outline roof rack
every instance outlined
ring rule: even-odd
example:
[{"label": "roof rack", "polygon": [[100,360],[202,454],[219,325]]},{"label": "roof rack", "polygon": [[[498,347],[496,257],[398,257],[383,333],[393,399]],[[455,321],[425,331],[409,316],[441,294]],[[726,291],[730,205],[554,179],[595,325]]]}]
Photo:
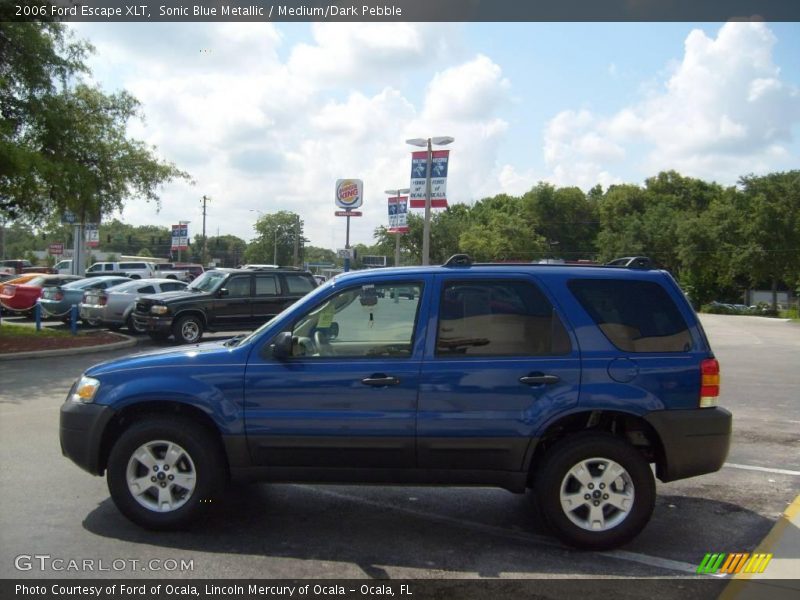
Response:
[{"label": "roof rack", "polygon": [[657,268],[655,264],[649,257],[643,256],[626,257],[615,259],[605,264],[572,262],[497,262],[473,263],[468,254],[454,254],[441,266],[449,268],[467,267],[476,266],[494,266],[515,267],[524,266],[551,267],[590,267],[594,268],[611,267],[634,269],[643,270],[648,270]]},{"label": "roof rack", "polygon": [[473,264],[471,258],[466,254],[455,254],[446,261],[443,266],[446,267],[468,267]]}]

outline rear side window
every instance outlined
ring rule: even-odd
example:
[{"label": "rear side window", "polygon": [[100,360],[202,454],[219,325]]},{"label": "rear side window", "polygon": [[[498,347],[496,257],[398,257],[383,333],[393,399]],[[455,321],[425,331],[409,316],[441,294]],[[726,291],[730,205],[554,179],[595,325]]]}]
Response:
[{"label": "rear side window", "polygon": [[688,352],[692,347],[692,339],[686,323],[672,299],[660,285],[654,282],[626,280],[572,280],[568,285],[573,294],[609,340],[619,349],[628,352]]},{"label": "rear side window", "polygon": [[148,285],[140,288],[137,291],[137,293],[144,294],[153,294],[155,293],[155,289],[152,285]]},{"label": "rear side window", "polygon": [[287,286],[289,294],[305,294],[313,290],[315,287],[313,280],[308,276],[302,275],[288,274],[284,276]]},{"label": "rear side window", "polygon": [[571,347],[568,336],[564,327],[549,301],[536,286],[529,282],[508,280],[485,282],[478,281],[446,283],[444,287],[440,307],[436,354],[442,357],[465,356],[540,356],[569,354]]},{"label": "rear side window", "polygon": [[278,294],[277,282],[275,275],[256,275],[256,296],[274,296]]}]

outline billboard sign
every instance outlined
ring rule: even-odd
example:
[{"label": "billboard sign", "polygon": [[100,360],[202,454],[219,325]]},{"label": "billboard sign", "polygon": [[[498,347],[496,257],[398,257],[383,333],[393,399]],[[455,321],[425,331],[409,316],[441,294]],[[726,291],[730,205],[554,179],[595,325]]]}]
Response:
[{"label": "billboard sign", "polygon": [[48,248],[48,253],[53,256],[61,256],[64,252],[64,243],[51,243]]},{"label": "billboard sign", "polygon": [[88,247],[95,247],[99,246],[99,234],[98,225],[95,223],[87,223],[84,225],[85,237],[85,242]]},{"label": "billboard sign", "polygon": [[[449,150],[437,150],[432,152],[431,173],[431,207],[436,208],[447,208],[446,188],[449,159]],[[412,161],[410,191],[410,208],[424,208],[426,195],[427,157],[427,151],[414,151],[412,155]]]},{"label": "billboard sign", "polygon": [[407,221],[408,203],[408,196],[388,197],[388,204],[389,226],[388,231],[391,233],[407,233],[409,230]]},{"label": "billboard sign", "polygon": [[172,225],[171,250],[184,250],[188,249],[188,224],[179,224],[177,225]]},{"label": "billboard sign", "polygon": [[335,196],[336,206],[348,210],[359,208],[363,202],[363,181],[359,179],[340,179],[336,181]]}]

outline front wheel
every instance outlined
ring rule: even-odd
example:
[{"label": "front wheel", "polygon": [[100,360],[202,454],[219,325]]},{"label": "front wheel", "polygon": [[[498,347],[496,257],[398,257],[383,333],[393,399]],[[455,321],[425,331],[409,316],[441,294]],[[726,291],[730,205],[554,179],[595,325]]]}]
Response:
[{"label": "front wheel", "polygon": [[[138,335],[141,335],[147,332],[146,325],[137,325],[136,321],[132,313],[126,318],[126,326],[130,333]],[[164,335],[162,337],[156,339],[164,339]]]},{"label": "front wheel", "polygon": [[629,541],[642,530],[652,515],[655,501],[655,484],[653,474],[648,463],[637,449],[610,434],[582,433],[562,439],[548,451],[535,479],[535,492],[543,515],[548,524],[562,541],[582,549],[601,550],[617,547]]},{"label": "front wheel", "polygon": [[173,416],[169,417],[152,417],[134,424],[121,435],[112,448],[108,461],[107,482],[112,499],[120,511],[133,522],[148,529],[170,530],[184,527],[197,518],[209,505],[224,484],[225,476],[221,450],[211,434],[192,420]]},{"label": "front wheel", "polygon": [[192,315],[187,315],[177,320],[173,326],[173,333],[175,340],[179,343],[191,344],[200,342],[203,334],[203,325],[202,321],[199,317]]}]

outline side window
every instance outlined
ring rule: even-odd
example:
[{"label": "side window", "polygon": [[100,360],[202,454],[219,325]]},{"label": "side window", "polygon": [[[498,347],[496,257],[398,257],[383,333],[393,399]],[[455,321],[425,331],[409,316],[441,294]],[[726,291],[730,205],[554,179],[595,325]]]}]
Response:
[{"label": "side window", "polygon": [[608,339],[619,349],[628,352],[688,352],[692,347],[692,339],[686,323],[672,299],[659,284],[646,281],[624,280],[585,279],[572,281],[568,284],[571,291]]},{"label": "side window", "polygon": [[160,288],[162,292],[174,291],[181,290],[185,289],[186,285],[179,282],[169,282],[160,284]]},{"label": "side window", "polygon": [[397,285],[366,285],[344,290],[317,306],[296,322],[292,330],[293,340],[293,357],[343,357],[362,358],[377,357],[406,358],[411,356],[415,331],[415,326],[422,287],[420,283],[403,284],[414,294],[414,300],[398,302],[390,297],[390,290]]},{"label": "side window", "polygon": [[275,275],[257,275],[255,279],[256,285],[256,296],[274,296],[278,294],[277,279]]},{"label": "side window", "polygon": [[251,296],[251,279],[249,275],[242,276],[235,276],[230,278],[223,287],[228,288],[229,297],[235,298],[238,297],[247,297]]},{"label": "side window", "polygon": [[152,285],[148,285],[137,289],[137,293],[144,294],[153,294],[155,293],[155,289]]},{"label": "side window", "polygon": [[509,280],[505,281],[491,281],[450,282],[445,284],[440,304],[436,351],[437,356],[443,357],[466,356],[539,356],[568,354],[572,347],[564,327],[549,301],[534,284],[523,281]]},{"label": "side window", "polygon": [[104,270],[107,271],[112,271],[114,270],[114,266],[113,263],[106,263],[103,267]]},{"label": "side window", "polygon": [[97,272],[102,270],[104,265],[100,264],[95,264],[90,267],[87,271],[88,272]]},{"label": "side window", "polygon": [[313,290],[315,286],[311,279],[307,275],[293,274],[287,274],[284,276],[286,282],[289,294],[305,294]]}]

